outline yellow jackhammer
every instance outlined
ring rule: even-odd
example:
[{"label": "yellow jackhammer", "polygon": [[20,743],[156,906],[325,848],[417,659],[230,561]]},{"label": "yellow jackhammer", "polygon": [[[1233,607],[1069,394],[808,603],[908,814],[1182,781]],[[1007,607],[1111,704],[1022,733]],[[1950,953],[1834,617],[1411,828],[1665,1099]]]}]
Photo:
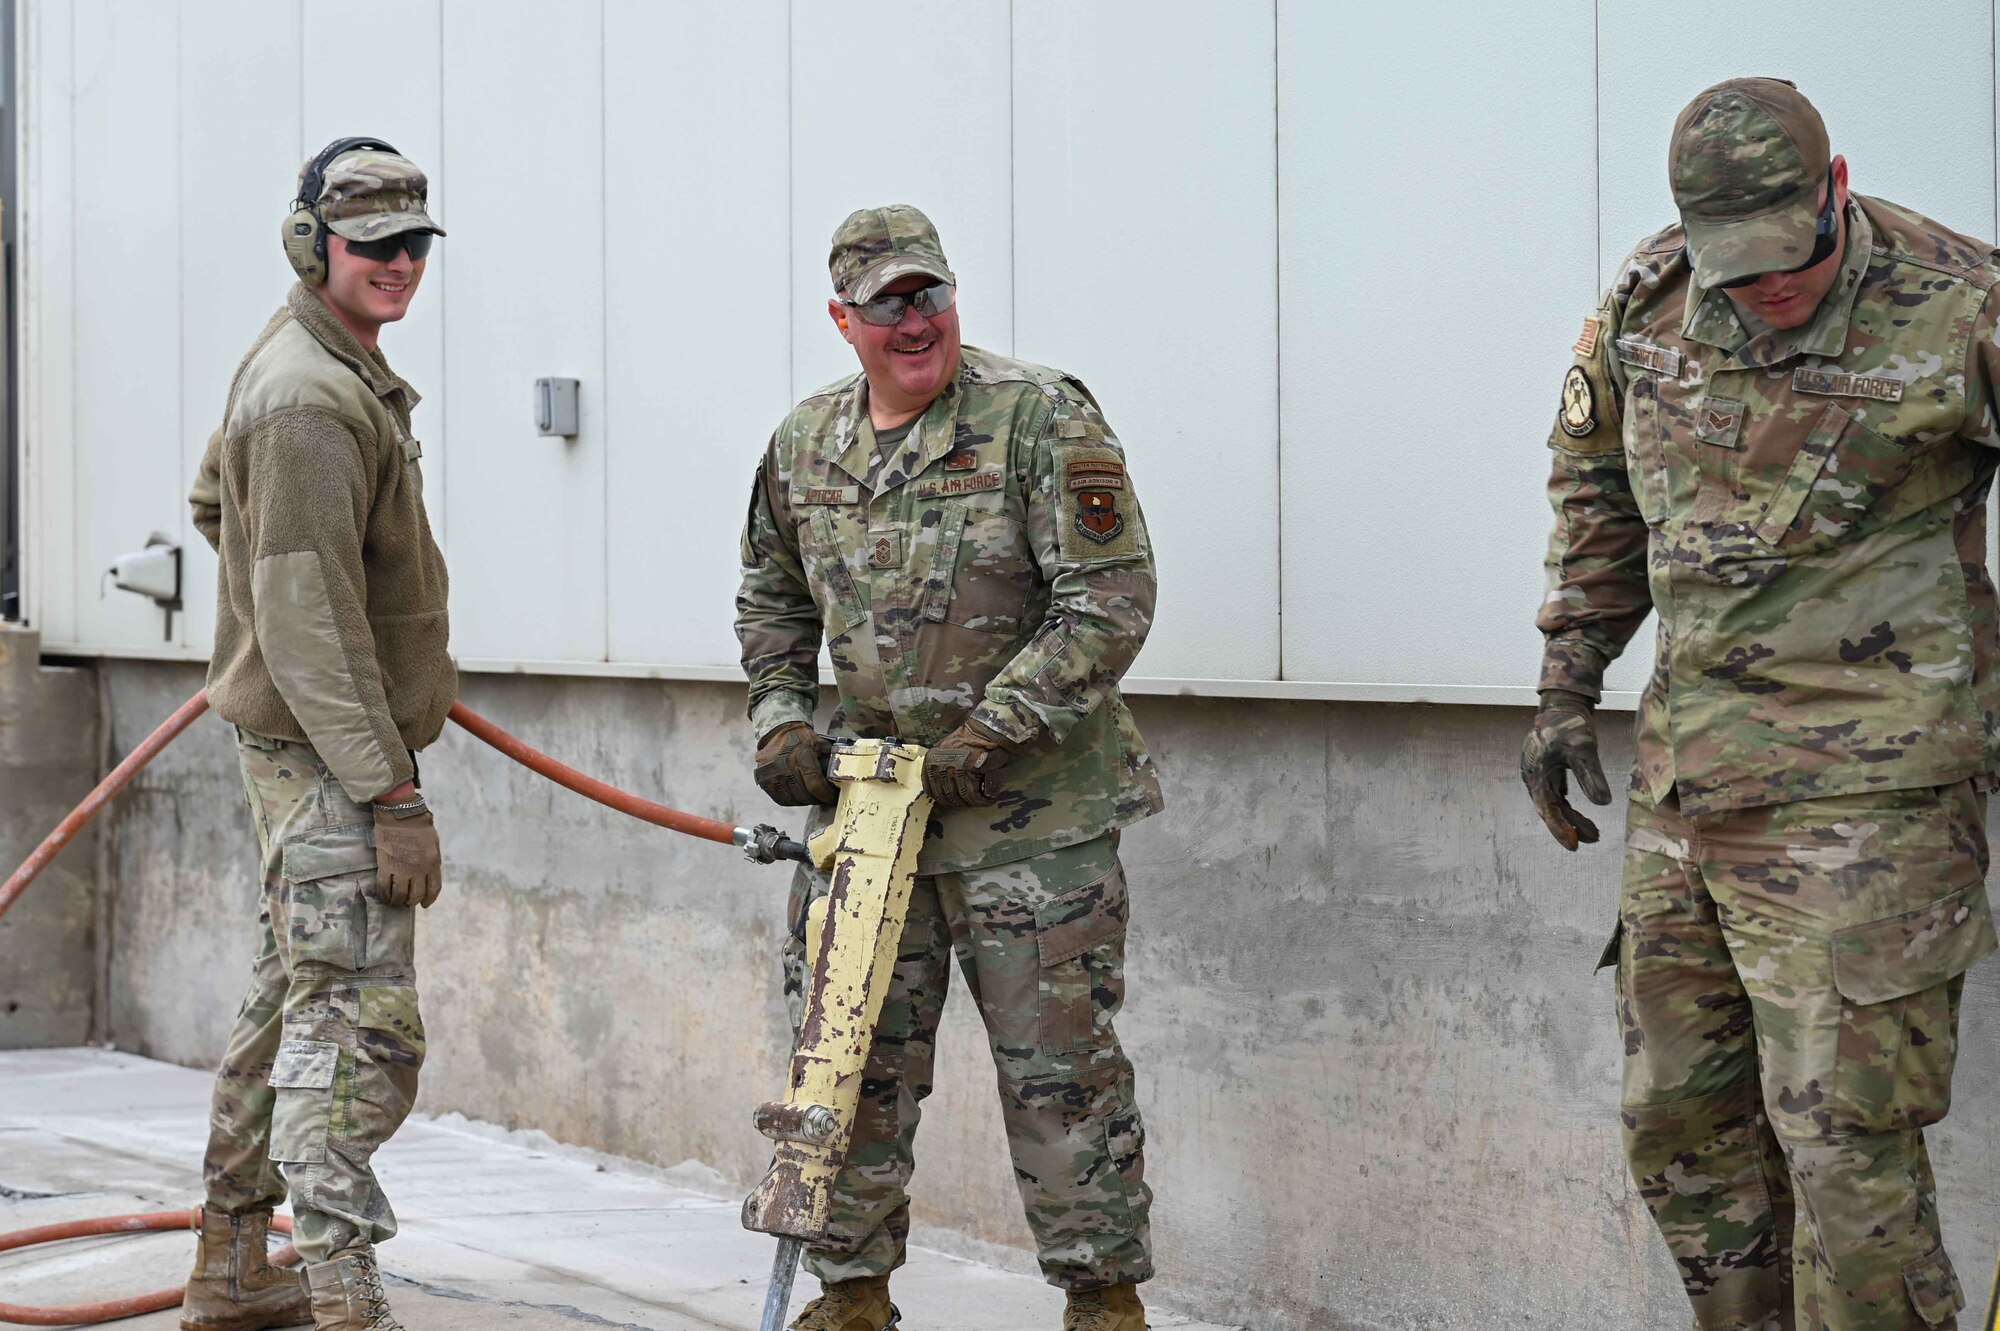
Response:
[{"label": "yellow jackhammer", "polygon": [[863,1070],[891,979],[916,875],[917,858],[931,804],[920,783],[924,749],[879,738],[839,742],[827,774],[841,789],[834,820],[807,845],[810,862],[831,876],[829,893],[810,904],[805,924],[804,1005],[784,1100],[760,1105],[752,1117],[757,1128],[776,1143],[772,1166],[742,1207],[743,1225],[780,1240],[759,1331],[781,1331],[802,1249],[826,1236],[833,1178],[846,1159],[855,1128]]}]

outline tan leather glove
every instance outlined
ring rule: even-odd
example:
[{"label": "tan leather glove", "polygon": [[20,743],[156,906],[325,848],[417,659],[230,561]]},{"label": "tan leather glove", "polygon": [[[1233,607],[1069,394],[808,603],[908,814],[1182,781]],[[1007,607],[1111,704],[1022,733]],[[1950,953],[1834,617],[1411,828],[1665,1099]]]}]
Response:
[{"label": "tan leather glove", "polygon": [[754,776],[758,785],[774,802],[782,806],[831,805],[838,803],[839,789],[825,774],[832,750],[831,740],[817,734],[808,722],[796,721],[782,724],[765,736],[756,753]]},{"label": "tan leather glove", "polygon": [[375,896],[390,906],[429,906],[437,899],[442,887],[441,854],[432,812],[428,808],[399,818],[390,805],[373,805],[376,838],[377,876]]},{"label": "tan leather glove", "polygon": [[1541,704],[1525,742],[1520,760],[1521,774],[1537,812],[1553,836],[1566,850],[1575,851],[1580,843],[1597,843],[1600,835],[1596,825],[1567,801],[1567,777],[1573,772],[1582,791],[1596,805],[1610,804],[1611,794],[1599,759],[1591,699],[1580,694],[1563,690],[1542,691]]},{"label": "tan leather glove", "polygon": [[922,786],[940,808],[966,808],[993,804],[1001,790],[998,773],[1018,755],[1019,747],[970,717],[940,743],[926,751],[922,771]]}]

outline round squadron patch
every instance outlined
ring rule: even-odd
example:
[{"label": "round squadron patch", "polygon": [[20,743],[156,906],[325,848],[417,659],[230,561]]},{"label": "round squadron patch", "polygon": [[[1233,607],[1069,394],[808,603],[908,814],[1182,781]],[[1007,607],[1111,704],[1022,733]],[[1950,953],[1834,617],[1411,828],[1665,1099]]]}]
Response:
[{"label": "round squadron patch", "polygon": [[1573,365],[1564,376],[1559,414],[1559,423],[1564,432],[1572,437],[1582,438],[1591,434],[1597,427],[1593,389],[1582,367]]}]

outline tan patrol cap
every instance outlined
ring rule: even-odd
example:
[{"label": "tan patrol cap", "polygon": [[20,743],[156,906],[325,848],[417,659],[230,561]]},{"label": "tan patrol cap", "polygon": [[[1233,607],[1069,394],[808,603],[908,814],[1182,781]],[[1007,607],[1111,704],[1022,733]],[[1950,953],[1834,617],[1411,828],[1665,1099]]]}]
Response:
[{"label": "tan patrol cap", "polygon": [[953,280],[934,226],[922,211],[906,203],[857,210],[844,220],[833,235],[828,266],[835,290],[846,293],[848,299],[860,304],[871,300],[889,283],[914,273],[945,282]]},{"label": "tan patrol cap", "polygon": [[1759,273],[1796,268],[1811,258],[1819,209],[1818,186],[1827,179],[1830,160],[1828,136],[1821,115],[1790,81],[1758,77],[1731,79],[1703,90],[1682,110],[1674,126],[1669,165],[1672,192],[1684,225],[1697,283],[1703,287]]}]

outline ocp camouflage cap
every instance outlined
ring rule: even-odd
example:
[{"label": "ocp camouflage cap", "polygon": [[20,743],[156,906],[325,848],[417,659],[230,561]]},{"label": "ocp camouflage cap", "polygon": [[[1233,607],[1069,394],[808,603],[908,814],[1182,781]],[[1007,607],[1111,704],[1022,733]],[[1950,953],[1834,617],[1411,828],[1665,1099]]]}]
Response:
[{"label": "ocp camouflage cap", "polygon": [[375,149],[354,149],[337,155],[324,170],[318,203],[321,216],[330,230],[350,241],[366,241],[413,231],[427,231],[440,236],[447,234],[427,213],[427,177],[405,156]]},{"label": "ocp camouflage cap", "polygon": [[1730,79],[1702,91],[1684,108],[1675,122],[1669,162],[1671,188],[1684,225],[1697,283],[1705,288],[1740,277],[1798,267],[1812,255],[1819,206],[1818,187],[1827,177],[1831,154],[1825,125],[1817,111],[1790,81],[1762,77]]},{"label": "ocp camouflage cap", "polygon": [[834,288],[856,302],[870,301],[890,282],[915,273],[943,281],[953,280],[934,226],[922,211],[908,204],[893,204],[858,210],[848,216],[835,231],[828,260]]}]

